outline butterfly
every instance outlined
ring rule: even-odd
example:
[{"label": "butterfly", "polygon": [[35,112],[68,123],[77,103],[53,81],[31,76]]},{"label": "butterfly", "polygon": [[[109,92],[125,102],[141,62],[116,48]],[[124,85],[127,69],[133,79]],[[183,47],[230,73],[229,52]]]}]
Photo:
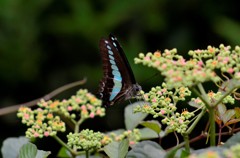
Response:
[{"label": "butterfly", "polygon": [[103,65],[103,69],[104,75],[101,81],[100,82],[99,91],[99,95],[103,102],[103,105],[106,107],[112,106],[113,104],[122,100],[127,100],[140,94],[141,86],[137,84],[132,70],[128,61],[122,48],[117,40],[118,39],[111,34],[110,34],[108,38],[102,38],[99,43],[99,47],[102,61]]}]

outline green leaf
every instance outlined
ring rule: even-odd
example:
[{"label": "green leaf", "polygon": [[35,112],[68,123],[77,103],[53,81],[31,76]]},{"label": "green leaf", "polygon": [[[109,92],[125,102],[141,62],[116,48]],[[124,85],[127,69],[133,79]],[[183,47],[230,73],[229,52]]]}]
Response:
[{"label": "green leaf", "polygon": [[138,126],[140,122],[144,120],[148,114],[139,112],[138,113],[134,113],[134,109],[136,106],[146,104],[146,102],[136,102],[136,103],[128,105],[125,109],[124,115],[125,117],[125,125],[127,130],[131,130]]},{"label": "green leaf", "polygon": [[112,142],[104,147],[104,150],[107,155],[112,158],[124,158],[126,155],[128,151],[129,145],[129,143],[127,139],[125,139],[120,142],[115,142],[117,141]]},{"label": "green leaf", "polygon": [[225,114],[223,116],[223,121],[225,125],[235,114],[235,111],[232,109],[228,110],[227,110]]},{"label": "green leaf", "polygon": [[181,156],[179,157],[184,158],[188,157],[190,153],[185,150],[182,150],[181,155]]},{"label": "green leaf", "polygon": [[21,148],[19,153],[19,157],[22,158],[46,158],[50,153],[51,152],[47,152],[42,150],[37,150],[37,149],[36,145],[35,145],[31,143],[26,143],[28,144],[24,144]]},{"label": "green leaf", "polygon": [[193,107],[195,108],[199,108],[204,106],[201,106],[195,102],[193,101],[189,101],[188,104]]},{"label": "green leaf", "polygon": [[200,150],[191,151],[191,155],[194,154],[196,158],[197,157],[201,157],[205,156],[203,157],[208,157],[209,153],[215,153],[217,154],[217,158],[225,158],[226,156],[224,155],[223,148],[221,147],[208,147],[210,148],[198,149]]},{"label": "green leaf", "polygon": [[160,137],[158,136],[160,135],[156,134],[157,133],[152,130],[148,128],[141,128],[143,129],[139,129],[140,134],[140,138],[141,140],[152,139]]},{"label": "green leaf", "polygon": [[174,148],[172,149],[167,152],[165,157],[163,158],[173,158],[180,157],[176,155],[179,154],[177,152],[182,149],[177,148]]},{"label": "green leaf", "polygon": [[37,150],[37,147],[33,144],[28,142],[30,140],[25,137],[20,137],[18,138],[8,138],[5,140],[4,140],[2,148],[1,147],[2,156],[8,158],[13,157],[28,158],[46,158],[50,153],[51,152],[46,152],[41,150]]},{"label": "green leaf", "polygon": [[225,125],[224,123],[224,126],[228,126],[232,124],[236,124],[236,123],[240,122],[240,119],[233,119],[229,120]]},{"label": "green leaf", "polygon": [[240,85],[240,81],[236,79],[231,79],[229,80],[228,80],[222,84],[220,88],[219,89],[220,93],[221,91],[223,95],[227,93],[229,93],[229,91],[233,90],[233,89],[238,87]]},{"label": "green leaf", "polygon": [[59,157],[70,157],[71,155],[69,151],[64,147],[62,147],[59,151],[57,155]]},{"label": "green leaf", "polygon": [[21,148],[19,153],[20,157],[21,158],[35,158],[37,154],[37,148],[34,144],[30,143],[26,143],[28,144],[24,144]]},{"label": "green leaf", "polygon": [[240,108],[238,107],[236,107],[234,108],[235,112],[235,116],[236,118],[240,118]]},{"label": "green leaf", "polygon": [[48,151],[39,150],[38,149],[36,158],[47,158],[51,153],[52,152]]},{"label": "green leaf", "polygon": [[223,114],[224,116],[224,112],[225,113],[227,109],[225,105],[223,104],[219,104],[217,107],[219,114],[220,118]]},{"label": "green leaf", "polygon": [[[101,158],[104,156],[96,154],[94,155],[89,155],[89,158]],[[86,158],[86,156],[85,152],[82,154],[77,156],[76,158]],[[69,156],[67,157],[60,157],[63,158],[70,158],[73,156]]]},{"label": "green leaf", "polygon": [[105,134],[110,135],[108,134],[113,133],[117,135],[123,134],[122,133],[126,130],[122,129],[118,129],[116,130],[110,131]]},{"label": "green leaf", "polygon": [[160,145],[152,141],[143,141],[135,145],[132,149],[132,150],[129,151],[126,157],[129,158],[147,158],[145,157],[150,158],[165,158],[163,157],[167,154],[166,153],[161,147],[162,146],[158,146]]},{"label": "green leaf", "polygon": [[159,122],[155,120],[150,120],[152,121],[144,121],[140,124],[148,128],[153,130],[154,131],[158,134],[161,132],[161,126]]},{"label": "green leaf", "polygon": [[18,138],[8,138],[4,140],[3,144],[1,149],[2,155],[4,158],[7,157],[5,158],[15,157],[19,157],[19,151],[21,147],[25,144],[29,142],[29,140],[25,137],[20,137]]},{"label": "green leaf", "polygon": [[240,132],[237,133],[227,140],[224,144],[224,145],[221,146],[225,148],[230,148],[230,147],[239,143],[240,141]]}]

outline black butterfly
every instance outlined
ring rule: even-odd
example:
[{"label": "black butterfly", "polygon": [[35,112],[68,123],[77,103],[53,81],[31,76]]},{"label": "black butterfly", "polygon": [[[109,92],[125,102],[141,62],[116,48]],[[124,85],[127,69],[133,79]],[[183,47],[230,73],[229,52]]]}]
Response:
[{"label": "black butterfly", "polygon": [[110,34],[108,38],[109,39],[101,39],[99,45],[103,66],[104,75],[102,81],[101,79],[99,91],[100,97],[103,101],[103,105],[106,107],[110,106],[117,102],[121,100],[125,100],[129,99],[138,95],[141,89],[141,85],[137,84],[133,73],[122,48],[117,40],[118,39],[111,34]]}]

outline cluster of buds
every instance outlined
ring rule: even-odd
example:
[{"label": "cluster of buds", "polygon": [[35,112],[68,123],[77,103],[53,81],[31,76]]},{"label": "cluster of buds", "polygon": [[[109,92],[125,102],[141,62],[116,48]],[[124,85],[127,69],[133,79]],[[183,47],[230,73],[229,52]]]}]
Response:
[{"label": "cluster of buds", "polygon": [[134,129],[132,130],[128,130],[123,132],[122,134],[118,135],[114,133],[110,133],[109,136],[113,141],[122,141],[122,140],[127,138],[129,140],[129,144],[130,146],[135,145],[138,141],[139,143],[141,135],[139,129]]},{"label": "cluster of buds", "polygon": [[77,118],[76,114],[82,119],[94,118],[96,116],[101,116],[101,117],[105,115],[105,109],[101,107],[101,100],[97,99],[95,96],[90,93],[85,89],[80,89],[77,93],[76,95],[71,96],[71,98],[67,100],[63,100],[62,102],[55,102],[55,104],[49,106],[49,104],[43,100],[38,104],[41,107],[49,110],[56,113],[63,115],[68,118],[75,119]]},{"label": "cluster of buds", "polygon": [[117,135],[119,134],[112,133],[104,135],[105,134],[98,132],[94,132],[93,130],[85,129],[87,130],[83,130],[79,133],[71,133],[67,135],[68,141],[67,145],[71,148],[75,148],[78,150],[86,150],[84,151],[91,150],[97,150],[110,143],[113,141],[121,142],[123,139],[127,139],[129,140],[129,144],[130,146],[135,145],[139,140],[140,142],[140,133],[139,129],[128,130],[123,132],[124,133]]},{"label": "cluster of buds", "polygon": [[34,137],[36,138],[37,137],[41,138],[45,136],[45,137],[52,136],[56,135],[58,131],[63,132],[65,131],[66,127],[65,128],[65,123],[62,121],[61,120],[59,116],[54,116],[53,113],[47,110],[40,108],[39,108],[35,110],[31,110],[30,108],[24,107],[20,107],[22,108],[19,108],[17,116],[22,118],[22,123],[27,125],[29,127],[26,132],[26,137],[30,138]]},{"label": "cluster of buds", "polygon": [[190,87],[199,83],[205,82],[210,80],[216,83],[216,82],[220,81],[220,77],[215,73],[216,69],[218,69],[223,73],[227,73],[234,78],[239,79],[240,77],[240,65],[238,64],[240,59],[240,47],[235,47],[235,49],[231,51],[229,46],[225,47],[224,45],[221,45],[217,48],[210,46],[205,50],[194,50],[189,51],[189,55],[193,58],[187,61],[183,56],[177,54],[177,50],[175,49],[170,50],[166,50],[161,55],[161,52],[157,51],[154,53],[148,53],[145,55],[142,53],[140,53],[138,58],[135,58],[135,63],[141,63],[147,66],[155,68],[160,71],[162,75],[166,77],[164,81],[173,88],[185,86],[186,87]]},{"label": "cluster of buds", "polygon": [[176,112],[173,116],[169,117],[164,117],[166,118],[162,119],[162,123],[167,125],[168,126],[168,130],[171,131],[175,131],[182,134],[186,133],[186,132],[188,128],[188,126],[190,123],[189,119],[193,117],[194,115],[194,113],[192,112],[186,111],[188,110],[183,110],[183,112],[181,113]]},{"label": "cluster of buds", "polygon": [[67,135],[68,141],[67,145],[71,148],[76,148],[78,150],[83,150],[88,151],[94,149],[92,150],[97,150],[101,148],[102,147],[102,143],[101,142],[105,135],[99,132],[94,132],[93,130],[85,129],[87,130],[83,130],[79,133],[70,133]]},{"label": "cluster of buds", "polygon": [[[211,91],[207,94],[208,98],[206,98],[212,102],[210,103],[214,103],[219,100],[223,97],[223,93],[219,92],[215,93],[212,91]],[[194,104],[190,104],[197,108],[204,106],[204,104],[200,98],[193,98],[191,99]],[[235,103],[235,99],[230,95],[227,96],[222,99],[222,104],[233,104]]]},{"label": "cluster of buds", "polygon": [[21,107],[18,112],[17,116],[22,118],[22,123],[26,124],[29,127],[25,135],[30,138],[33,137],[38,137],[42,138],[44,136],[52,136],[56,135],[58,131],[63,132],[65,131],[65,124],[59,116],[63,116],[72,120],[77,119],[85,120],[89,118],[93,118],[96,116],[105,116],[105,109],[101,107],[101,100],[98,99],[93,95],[86,90],[80,89],[77,94],[71,97],[70,99],[61,101],[56,101],[48,100],[50,101],[41,100],[38,104],[39,108],[33,110],[27,107]]},{"label": "cluster of buds", "polygon": [[169,90],[169,86],[168,88],[166,83],[162,83],[162,87],[158,86],[154,88],[152,88],[148,93],[140,92],[143,94],[145,101],[149,102],[150,104],[151,105],[145,104],[147,105],[139,105],[133,110],[136,112],[140,112],[147,113],[153,115],[154,118],[161,117],[163,118],[162,123],[168,125],[171,129],[180,133],[184,133],[187,129],[187,125],[190,123],[189,119],[193,117],[194,113],[193,112],[189,112],[185,109],[181,114],[177,112],[176,113],[177,108],[176,106],[179,100],[180,101],[184,101],[186,97],[191,95],[191,91],[188,88],[184,87],[179,87],[173,90]]}]

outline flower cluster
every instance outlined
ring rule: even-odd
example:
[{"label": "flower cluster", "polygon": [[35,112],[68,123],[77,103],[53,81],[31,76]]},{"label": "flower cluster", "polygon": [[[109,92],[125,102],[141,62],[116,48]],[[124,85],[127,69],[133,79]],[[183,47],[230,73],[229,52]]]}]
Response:
[{"label": "flower cluster", "polygon": [[123,132],[122,134],[118,135],[114,133],[110,133],[109,136],[113,141],[121,141],[126,138],[129,140],[129,144],[130,146],[135,145],[139,140],[140,142],[140,135],[141,137],[139,129],[134,129],[132,130],[128,130]]},{"label": "flower cluster", "polygon": [[65,128],[65,123],[62,121],[61,120],[59,116],[55,116],[50,112],[47,110],[46,110],[39,108],[35,110],[31,110],[30,108],[24,107],[20,107],[17,115],[22,118],[22,123],[27,124],[25,125],[30,126],[26,132],[26,137],[30,138],[35,137],[39,137],[39,138],[56,135],[58,131],[64,132],[66,127]]},{"label": "flower cluster", "polygon": [[176,106],[179,100],[180,101],[184,101],[186,97],[191,95],[191,91],[189,91],[189,89],[185,87],[179,87],[173,90],[169,90],[169,86],[168,88],[166,83],[162,83],[162,87],[158,86],[154,88],[152,88],[148,93],[140,92],[143,94],[145,101],[149,102],[150,104],[151,105],[145,104],[147,105],[139,105],[133,110],[136,112],[140,112],[152,114],[154,118],[158,117],[162,117],[163,118],[162,123],[168,125],[171,129],[176,131],[180,133],[184,133],[187,129],[187,125],[190,123],[189,119],[194,116],[194,113],[184,110],[181,114],[178,112],[176,112],[177,108]]},{"label": "flower cluster", "polygon": [[39,108],[33,110],[29,108],[25,107],[21,107],[18,112],[17,116],[22,118],[22,123],[23,123],[31,127],[26,131],[26,136],[30,138],[35,137],[51,136],[56,135],[58,131],[64,132],[66,127],[65,128],[65,123],[61,120],[59,116],[64,116],[64,117],[72,120],[77,119],[85,120],[89,118],[93,118],[96,116],[105,116],[105,109],[101,107],[101,101],[99,100],[93,95],[86,90],[80,89],[77,94],[71,97],[70,99],[61,101],[55,100],[57,101],[48,100],[50,101],[41,100],[38,104]]},{"label": "flower cluster", "polygon": [[166,117],[161,121],[162,123],[167,125],[168,126],[168,130],[171,131],[175,131],[179,133],[183,134],[187,131],[188,127],[188,123],[189,125],[190,123],[189,119],[193,117],[194,115],[194,113],[190,112],[186,111],[188,110],[183,110],[183,112],[181,113],[176,112],[173,116],[169,117]]},{"label": "flower cluster", "polygon": [[223,73],[227,73],[234,78],[239,79],[240,77],[240,64],[236,64],[240,62],[240,47],[237,46],[234,50],[230,51],[230,46],[225,47],[225,46],[221,44],[219,48],[215,48],[210,46],[205,50],[194,50],[189,51],[189,55],[193,58],[189,60],[184,59],[183,56],[177,54],[177,50],[175,49],[170,50],[166,50],[161,55],[161,52],[157,51],[154,53],[148,53],[145,55],[142,53],[140,53],[138,58],[135,58],[135,63],[141,63],[150,67],[158,69],[165,78],[167,85],[171,85],[171,88],[174,88],[183,86],[190,87],[199,83],[205,82],[210,80],[216,83],[216,82],[220,81],[220,77],[216,74],[215,70],[218,69]]},{"label": "flower cluster", "polygon": [[68,141],[67,145],[71,148],[76,148],[79,150],[86,150],[84,151],[90,150],[92,149],[97,150],[113,141],[121,141],[126,138],[129,140],[129,145],[131,146],[136,144],[140,139],[140,133],[139,129],[128,130],[123,132],[124,133],[117,135],[119,134],[113,133],[105,134],[98,132],[94,132],[93,130],[85,129],[87,130],[83,130],[79,133],[70,133],[67,135]]},{"label": "flower cluster", "polygon": [[95,132],[91,130],[87,129],[85,130],[83,130],[79,133],[70,133],[67,135],[68,141],[67,145],[71,148],[75,148],[79,150],[83,150],[87,151],[92,149],[96,150],[101,148],[102,147],[102,143],[101,142],[105,135],[99,132]]},{"label": "flower cluster", "polygon": [[[219,100],[223,97],[223,94],[220,92],[215,93],[212,91],[211,91],[207,94],[208,98],[207,99],[211,101],[212,105],[213,104]],[[192,107],[196,107],[198,108],[202,106],[204,106],[204,104],[200,98],[193,98],[191,99],[194,104],[190,104],[194,106]],[[222,104],[234,104],[235,100],[231,95],[229,95],[225,97],[222,100]]]},{"label": "flower cluster", "polygon": [[85,89],[80,89],[77,93],[77,94],[72,96],[71,98],[67,100],[63,100],[62,102],[55,102],[55,104],[49,105],[47,101],[46,103],[43,99],[39,104],[39,106],[49,110],[63,115],[68,118],[76,119],[76,113],[83,119],[93,118],[96,116],[104,116],[105,114],[105,109],[101,107],[101,100],[97,99],[95,96],[90,93]]}]

